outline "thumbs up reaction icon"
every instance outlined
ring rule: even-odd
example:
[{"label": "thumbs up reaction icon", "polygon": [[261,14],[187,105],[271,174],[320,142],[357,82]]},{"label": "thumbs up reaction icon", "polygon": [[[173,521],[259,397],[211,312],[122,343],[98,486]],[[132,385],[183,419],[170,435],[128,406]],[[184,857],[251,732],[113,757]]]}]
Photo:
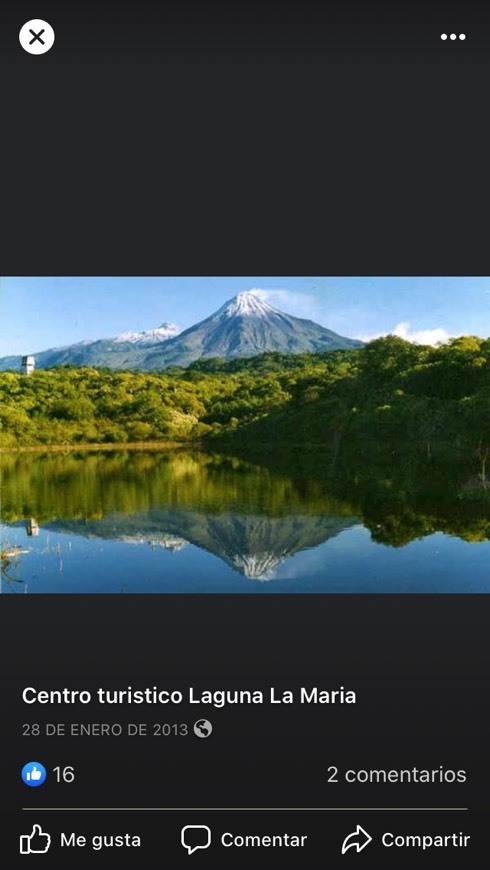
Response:
[{"label": "thumbs up reaction icon", "polygon": [[33,782],[36,781],[40,780],[42,775],[41,771],[34,765],[31,772],[27,774],[27,778],[29,779],[30,778]]},{"label": "thumbs up reaction icon", "polygon": [[37,787],[43,784],[46,778],[47,774],[45,767],[39,762],[30,762],[22,767],[21,775],[24,783],[28,786],[33,787]]},{"label": "thumbs up reaction icon", "polygon": [[20,836],[20,854],[44,854],[49,850],[51,843],[51,836],[48,834],[43,832],[40,825],[34,825],[31,834],[23,835]]}]

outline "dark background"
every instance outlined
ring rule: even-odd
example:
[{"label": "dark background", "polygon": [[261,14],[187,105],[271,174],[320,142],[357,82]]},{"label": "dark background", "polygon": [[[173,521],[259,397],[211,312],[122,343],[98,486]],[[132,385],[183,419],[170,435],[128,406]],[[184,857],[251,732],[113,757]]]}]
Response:
[{"label": "dark background", "polygon": [[[188,4],[4,4],[0,13],[0,70],[2,78],[1,220],[2,274],[488,274],[488,197],[490,22],[482,4],[267,4]],[[43,819],[47,830],[147,833],[145,866],[199,862],[345,866],[351,863],[485,867],[488,759],[488,597],[479,596],[161,596],[155,597],[7,597],[0,605],[3,855],[16,867],[17,835]],[[19,736],[22,721],[88,719],[86,708],[28,709],[20,701],[21,688],[169,685],[226,688],[353,685],[359,699],[356,707],[233,708],[196,714],[174,707],[172,721],[212,718],[217,728],[211,740],[165,744],[86,741],[28,744]],[[20,806],[52,806],[469,806],[468,814],[324,813],[271,817],[147,814],[119,817],[19,813]],[[328,790],[322,773],[330,763],[355,767],[466,767],[470,777],[467,787]],[[214,851],[187,857],[178,845],[180,825],[195,822],[226,830],[312,833],[309,853]],[[385,830],[474,833],[473,850],[420,854],[368,847],[362,856],[340,857],[340,842],[359,822],[374,836]],[[76,764],[78,778],[74,787],[48,785],[31,794],[17,778],[21,765],[37,755],[49,765]],[[18,44],[19,27],[33,16],[47,19],[57,32],[54,49],[41,58],[27,55]],[[28,858],[46,866],[142,862],[138,852],[72,853]],[[154,709],[119,710],[111,718],[156,721]],[[467,33],[466,41],[441,42],[441,32]]]},{"label": "dark background", "polygon": [[[488,96],[490,29],[485,4],[459,3],[311,3],[299,3],[99,3],[43,4],[42,13],[36,3],[4,3],[0,15],[0,70],[2,75],[3,255],[9,274],[193,274],[426,274],[474,274],[486,265],[487,234]],[[53,22],[56,44],[45,56],[29,56],[18,44],[19,27],[33,15]],[[466,41],[441,42],[440,32],[467,33]]]},{"label": "dark background", "polygon": [[[2,780],[15,840],[38,822],[55,837],[58,832],[138,833],[143,837],[145,866],[160,866],[162,859],[179,866],[190,860],[179,845],[181,824],[209,824],[215,832],[308,833],[308,850],[228,850],[218,847],[191,857],[220,866],[276,863],[289,866],[341,866],[358,856],[340,857],[342,839],[360,823],[376,839],[358,859],[386,866],[484,867],[488,769],[488,599],[478,596],[337,595],[55,596],[7,596],[2,603],[2,640],[11,655],[2,680],[4,707]],[[267,697],[269,688],[299,690],[300,686],[332,689],[342,685],[357,692],[357,705],[293,706],[174,706],[26,705],[21,700],[22,689],[122,689],[157,685],[160,689],[262,689]],[[211,738],[90,738],[20,737],[22,723],[93,722],[186,722],[191,727],[202,716],[214,722]],[[345,769],[443,768],[467,771],[468,783],[448,785],[328,785],[329,766]],[[424,852],[378,847],[383,831],[399,833],[471,833],[472,849]],[[224,807],[469,807],[468,812],[411,812],[214,813],[191,808]],[[139,852],[128,849],[98,853],[67,849],[34,860],[86,866],[88,862],[139,866]],[[77,777],[73,785],[57,785],[52,774],[42,789],[27,789],[18,778],[20,769],[27,760],[42,761],[50,772],[54,766],[74,765]],[[189,811],[157,813],[18,813],[20,807],[183,807]]]}]

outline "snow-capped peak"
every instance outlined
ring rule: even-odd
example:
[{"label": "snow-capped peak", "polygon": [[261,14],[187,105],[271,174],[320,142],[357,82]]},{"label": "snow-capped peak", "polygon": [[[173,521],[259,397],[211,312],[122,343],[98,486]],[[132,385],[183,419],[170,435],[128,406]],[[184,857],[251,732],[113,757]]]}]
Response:
[{"label": "snow-capped peak", "polygon": [[280,558],[270,553],[248,554],[240,554],[236,553],[231,559],[232,565],[249,579],[260,581],[266,581],[274,579],[274,569],[282,562],[286,554]]},{"label": "snow-capped peak", "polygon": [[147,345],[162,343],[179,334],[181,330],[173,323],[165,322],[159,327],[151,330],[140,332],[126,332],[121,334],[113,340],[117,343],[128,342],[132,344]]},{"label": "snow-capped peak", "polygon": [[240,316],[266,317],[277,311],[271,306],[260,296],[258,292],[252,290],[247,292],[241,292],[231,299],[220,309],[218,313],[227,317]]}]

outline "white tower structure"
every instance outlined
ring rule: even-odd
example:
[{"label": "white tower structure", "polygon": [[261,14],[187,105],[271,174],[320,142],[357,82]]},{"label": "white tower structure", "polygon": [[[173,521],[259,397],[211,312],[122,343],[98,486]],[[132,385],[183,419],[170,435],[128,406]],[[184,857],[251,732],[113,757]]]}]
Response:
[{"label": "white tower structure", "polygon": [[21,368],[22,374],[27,375],[32,374],[35,368],[35,357],[32,355],[22,356],[22,361]]}]

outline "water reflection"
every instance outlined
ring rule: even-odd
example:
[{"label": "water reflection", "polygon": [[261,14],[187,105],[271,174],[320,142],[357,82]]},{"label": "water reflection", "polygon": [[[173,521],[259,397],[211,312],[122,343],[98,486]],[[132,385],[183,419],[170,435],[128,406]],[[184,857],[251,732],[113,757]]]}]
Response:
[{"label": "water reflection", "polygon": [[312,481],[297,483],[287,477],[236,459],[177,451],[163,454],[122,452],[82,455],[70,454],[3,456],[3,522],[15,525],[23,523],[28,537],[38,537],[40,527],[55,532],[138,544],[145,543],[173,551],[181,550],[190,543],[217,556],[246,577],[263,580],[270,579],[279,563],[301,550],[316,546],[357,522],[347,506],[334,499],[328,499],[319,484]]},{"label": "water reflection", "polygon": [[[126,591],[118,587],[115,577],[127,578],[120,583],[138,591],[144,586],[149,591],[225,591],[238,575],[261,586],[288,592],[297,580],[295,591],[381,591],[407,591],[410,558],[397,556],[383,563],[379,553],[387,547],[407,550],[408,542],[435,537],[446,554],[450,535],[487,545],[490,528],[487,505],[467,499],[468,487],[462,487],[457,511],[427,509],[424,492],[414,494],[384,477],[360,476],[329,479],[327,474],[286,474],[234,458],[177,450],[170,452],[16,453],[0,455],[2,495],[1,574],[10,592],[21,586],[23,591]],[[362,589],[363,579],[355,576],[354,554],[364,575],[369,558],[377,587]],[[435,591],[459,591],[457,574],[448,578],[446,563]],[[162,554],[160,560],[131,556],[130,552]],[[476,570],[477,591],[490,591]],[[468,550],[458,549],[457,556],[468,561]],[[139,576],[128,575],[130,563],[133,567]],[[453,570],[459,569],[452,549]],[[203,560],[204,554],[214,557],[214,561]],[[460,496],[453,492],[449,503]],[[345,544],[335,544],[340,535]]]},{"label": "water reflection", "polygon": [[297,515],[285,517],[269,517],[265,515],[249,515],[230,511],[220,514],[207,514],[197,510],[153,508],[144,514],[136,514],[129,517],[110,515],[101,520],[88,522],[74,522],[62,521],[46,523],[46,528],[55,532],[82,534],[90,538],[100,538],[134,544],[146,544],[174,552],[180,551],[190,544],[215,555],[232,568],[250,579],[266,581],[274,578],[276,567],[300,551],[318,546],[356,523],[356,518]]}]

